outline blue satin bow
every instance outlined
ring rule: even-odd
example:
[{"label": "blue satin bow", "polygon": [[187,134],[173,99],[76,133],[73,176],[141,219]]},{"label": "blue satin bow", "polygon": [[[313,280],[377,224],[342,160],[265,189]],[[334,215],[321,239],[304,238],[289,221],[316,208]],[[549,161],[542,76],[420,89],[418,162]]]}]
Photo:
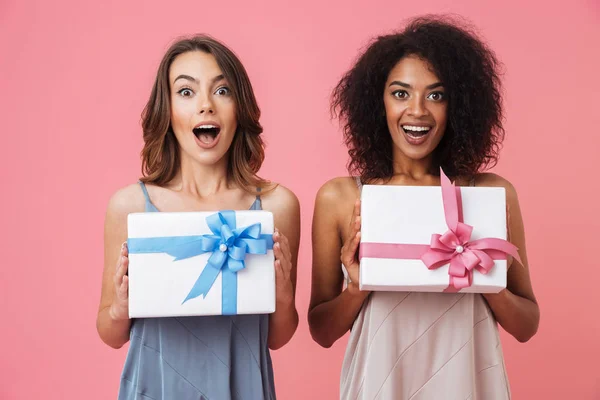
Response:
[{"label": "blue satin bow", "polygon": [[236,219],[234,211],[221,211],[206,218],[207,224],[213,235],[136,238],[128,239],[129,253],[166,253],[175,257],[175,261],[192,257],[205,253],[212,252],[207,264],[182,303],[201,295],[205,297],[213,285],[218,275],[222,272],[222,315],[237,315],[237,272],[245,268],[245,261],[246,254],[266,254],[268,250],[273,248],[272,236],[267,234],[261,234],[261,224],[257,223],[241,228],[236,228]]}]

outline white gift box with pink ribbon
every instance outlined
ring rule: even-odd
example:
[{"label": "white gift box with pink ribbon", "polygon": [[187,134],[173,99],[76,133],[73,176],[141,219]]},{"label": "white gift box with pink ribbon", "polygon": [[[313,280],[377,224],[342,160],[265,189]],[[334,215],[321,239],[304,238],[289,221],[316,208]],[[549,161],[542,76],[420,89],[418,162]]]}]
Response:
[{"label": "white gift box with pink ribbon", "polygon": [[442,187],[428,187],[379,185],[363,185],[361,199],[361,209],[360,280],[359,284],[360,290],[387,291],[450,292],[497,293],[506,287],[508,254],[519,261],[517,248],[507,241],[506,193],[503,187],[455,187],[442,172]]}]

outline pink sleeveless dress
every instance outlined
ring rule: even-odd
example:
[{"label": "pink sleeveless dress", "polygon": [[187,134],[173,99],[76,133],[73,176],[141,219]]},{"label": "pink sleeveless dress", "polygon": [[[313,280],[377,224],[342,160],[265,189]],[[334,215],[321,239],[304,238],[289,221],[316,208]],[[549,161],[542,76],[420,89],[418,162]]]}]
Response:
[{"label": "pink sleeveless dress", "polygon": [[352,327],[342,367],[340,387],[340,398],[346,400],[502,400],[511,398],[497,323],[484,298],[479,294],[450,293],[386,292],[372,292],[364,304]]}]

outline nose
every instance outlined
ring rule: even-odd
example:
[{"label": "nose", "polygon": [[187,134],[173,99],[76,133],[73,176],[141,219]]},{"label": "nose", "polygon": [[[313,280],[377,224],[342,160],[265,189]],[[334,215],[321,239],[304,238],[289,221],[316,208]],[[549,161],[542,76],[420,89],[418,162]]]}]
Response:
[{"label": "nose", "polygon": [[416,117],[420,117],[425,115],[429,112],[428,111],[423,101],[422,96],[414,96],[410,101],[409,103],[408,110],[409,115]]},{"label": "nose", "polygon": [[204,96],[200,101],[198,108],[198,112],[200,115],[207,114],[214,114],[215,110],[214,105],[210,97],[211,96]]}]

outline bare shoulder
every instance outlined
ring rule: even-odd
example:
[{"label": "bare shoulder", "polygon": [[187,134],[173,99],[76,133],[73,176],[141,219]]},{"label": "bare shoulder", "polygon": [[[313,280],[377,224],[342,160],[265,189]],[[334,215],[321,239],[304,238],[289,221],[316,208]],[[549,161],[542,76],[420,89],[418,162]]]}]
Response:
[{"label": "bare shoulder", "polygon": [[280,184],[273,184],[273,188],[268,190],[261,198],[263,209],[271,211],[275,213],[290,212],[299,212],[300,207],[298,198],[290,189]]},{"label": "bare shoulder", "polygon": [[356,200],[360,198],[360,191],[354,178],[346,176],[334,178],[324,183],[318,191],[316,197],[313,219],[313,223],[317,225],[323,223],[328,224],[332,223],[339,228],[347,225],[349,219],[352,215],[353,210]]},{"label": "bare shoulder", "polygon": [[511,182],[499,175],[492,173],[483,173],[476,176],[476,186],[501,187],[505,188],[506,192],[507,199],[511,201],[517,201],[517,193],[515,188]]},{"label": "bare shoulder", "polygon": [[119,218],[126,217],[128,213],[143,212],[145,207],[145,199],[139,184],[135,183],[124,187],[117,190],[110,198],[107,209],[107,216]]},{"label": "bare shoulder", "polygon": [[289,189],[282,185],[278,184],[261,196],[262,205],[262,209],[272,213],[275,225],[289,240],[293,254],[297,254],[300,236],[300,205],[297,196]]},{"label": "bare shoulder", "polygon": [[121,243],[127,239],[127,216],[131,213],[144,211],[145,203],[144,196],[139,184],[131,184],[116,191],[109,200],[105,218],[104,231],[105,251],[109,252],[107,258],[111,260],[111,266],[113,261],[117,259],[117,254],[109,253],[114,251],[120,247]]},{"label": "bare shoulder", "polygon": [[336,177],[324,183],[318,191],[316,200],[317,204],[326,205],[338,205],[342,202],[351,204],[353,205],[355,201],[360,195],[360,193],[356,182],[354,178],[348,176],[344,177]]}]

